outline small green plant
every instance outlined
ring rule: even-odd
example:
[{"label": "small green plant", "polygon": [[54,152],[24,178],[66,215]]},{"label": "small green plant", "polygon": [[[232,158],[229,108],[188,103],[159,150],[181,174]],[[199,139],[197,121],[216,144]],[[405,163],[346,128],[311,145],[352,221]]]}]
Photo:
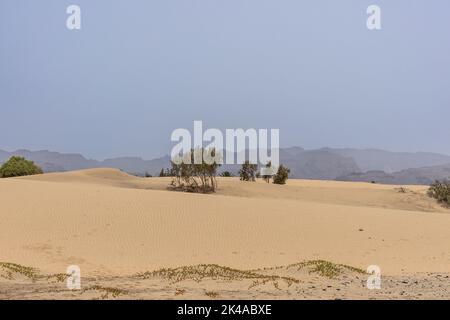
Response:
[{"label": "small green plant", "polygon": [[83,293],[89,291],[97,291],[102,293],[101,295],[101,299],[109,299],[111,294],[112,298],[117,298],[121,295],[125,295],[129,293],[127,292],[129,291],[118,288],[110,287],[106,287],[99,285],[93,285],[82,290]]},{"label": "small green plant", "polygon": [[445,180],[443,181],[436,181],[432,184],[431,185],[427,193],[430,197],[434,198],[440,203],[446,206],[450,206],[450,180]]},{"label": "small green plant", "polygon": [[37,269],[30,267],[28,267],[13,263],[1,262],[0,263],[0,271],[2,271],[2,273],[0,273],[0,277],[2,277],[10,280],[14,279],[15,274],[16,275],[21,275],[26,277],[34,281],[38,279],[39,278],[39,274]]},{"label": "small green plant", "polygon": [[397,191],[400,193],[407,193],[408,189],[404,187],[400,187],[396,189],[398,190]]},{"label": "small green plant", "polygon": [[225,177],[231,177],[233,176],[231,172],[227,171],[225,171],[221,173],[220,176]]},{"label": "small green plant", "polygon": [[255,181],[256,172],[257,170],[257,166],[256,164],[252,164],[248,161],[245,161],[245,162],[242,166],[239,172],[240,180],[245,181]]},{"label": "small green plant", "polygon": [[273,177],[273,183],[276,184],[285,184],[290,172],[290,169],[282,165],[280,165],[277,172]]},{"label": "small green plant", "polygon": [[216,292],[212,291],[207,291],[206,290],[205,295],[213,299],[217,298],[220,295]]},{"label": "small green plant", "polygon": [[346,265],[333,263],[328,261],[322,260],[309,260],[311,261],[306,261],[295,264],[289,265],[288,268],[297,268],[298,271],[306,267],[309,271],[309,273],[314,273],[324,277],[332,279],[344,273],[345,269],[346,270],[362,274],[365,274],[365,271],[361,269]]},{"label": "small green plant", "polygon": [[183,295],[187,292],[185,291],[187,290],[183,289],[176,288],[176,290],[174,294],[176,296],[181,295]]},{"label": "small green plant", "polygon": [[27,160],[25,158],[17,156],[13,156],[6,162],[0,167],[0,177],[3,178],[22,176],[41,174],[43,173],[42,169],[39,166],[35,165],[33,161]]},{"label": "small green plant", "polygon": [[251,288],[271,282],[276,286],[281,282],[282,282],[290,286],[294,283],[298,283],[300,281],[294,278],[275,275],[271,275],[261,274],[254,271],[240,270],[213,264],[190,266],[186,266],[175,268],[166,268],[157,270],[152,272],[148,271],[136,274],[135,277],[139,279],[148,279],[156,277],[167,279],[172,283],[176,283],[187,280],[191,280],[198,282],[211,279],[216,280],[223,280],[227,281],[236,280],[253,280],[253,282],[249,288]]}]

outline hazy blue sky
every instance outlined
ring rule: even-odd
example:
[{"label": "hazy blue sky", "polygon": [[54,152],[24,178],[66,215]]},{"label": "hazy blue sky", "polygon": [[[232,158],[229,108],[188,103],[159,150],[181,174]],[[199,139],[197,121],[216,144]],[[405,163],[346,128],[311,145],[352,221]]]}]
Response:
[{"label": "hazy blue sky", "polygon": [[[399,151],[432,151],[450,154],[450,0],[370,0],[308,0],[70,0],[0,0],[0,149],[13,150],[18,148],[47,149],[63,152],[77,152],[99,159],[116,156],[136,155],[148,158],[169,153],[171,148],[170,135],[174,128],[192,128],[193,120],[203,120],[205,127],[230,128],[280,128],[281,146],[325,147],[376,147]],[[382,31],[369,31],[366,27],[366,9],[369,4],[378,4],[382,10]],[[66,28],[66,6],[76,4],[82,8],[82,31],[71,31]]]}]

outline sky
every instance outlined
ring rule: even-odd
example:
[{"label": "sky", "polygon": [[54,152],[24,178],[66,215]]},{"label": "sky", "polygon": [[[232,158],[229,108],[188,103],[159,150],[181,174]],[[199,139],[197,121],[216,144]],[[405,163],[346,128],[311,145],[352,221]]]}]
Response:
[{"label": "sky", "polygon": [[[193,120],[202,120],[204,128],[243,128],[280,129],[280,146],[301,146],[309,149],[327,147],[379,148],[395,151],[426,151],[450,154],[450,2],[446,0],[307,0],[25,0],[0,0],[0,150],[24,149],[80,153],[88,157],[98,159],[129,155],[150,158],[168,154],[175,143],[170,141],[171,132],[179,127],[193,130]],[[68,30],[66,8],[73,3],[81,8],[81,30]],[[366,8],[374,3],[381,8],[381,30],[368,30]]]}]

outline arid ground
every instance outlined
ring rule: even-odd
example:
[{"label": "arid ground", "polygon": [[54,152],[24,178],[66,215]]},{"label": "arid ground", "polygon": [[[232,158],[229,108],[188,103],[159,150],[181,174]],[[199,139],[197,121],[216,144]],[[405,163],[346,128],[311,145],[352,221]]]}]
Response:
[{"label": "arid ground", "polygon": [[[450,298],[450,209],[444,208],[426,195],[427,186],[399,186],[332,181],[288,180],[287,185],[268,184],[262,181],[242,182],[235,178],[219,178],[219,188],[217,194],[193,194],[166,190],[171,178],[138,178],[113,169],[90,169],[81,171],[49,174],[0,180],[0,299],[86,299],[113,298],[188,299],[192,298],[253,299],[365,299],[380,298],[397,299]],[[82,290],[69,291],[65,284],[65,271],[70,264],[81,267]],[[382,273],[381,290],[367,290],[365,269],[370,265],[379,265]]]}]

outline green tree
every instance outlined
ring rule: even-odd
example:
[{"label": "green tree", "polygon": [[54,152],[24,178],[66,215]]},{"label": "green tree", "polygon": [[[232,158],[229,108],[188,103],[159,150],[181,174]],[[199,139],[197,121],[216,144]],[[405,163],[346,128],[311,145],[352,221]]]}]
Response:
[{"label": "green tree", "polygon": [[27,160],[25,158],[17,156],[13,156],[6,162],[0,167],[0,177],[4,178],[20,176],[25,176],[29,175],[42,174],[43,172],[39,166],[35,165],[33,161]]},{"label": "green tree", "polygon": [[162,168],[159,174],[159,177],[165,177],[166,175],[164,169],[165,168]]},{"label": "green tree", "polygon": [[255,181],[256,172],[257,170],[257,166],[256,164],[252,164],[247,160],[242,166],[240,170],[239,171],[240,180],[245,181]]},{"label": "green tree", "polygon": [[221,173],[220,176],[225,177],[232,177],[233,176],[229,171],[225,171]]},{"label": "green tree", "polygon": [[276,184],[285,184],[287,179],[290,172],[290,169],[282,165],[280,165],[277,172],[273,177],[273,183]]},{"label": "green tree", "polygon": [[[272,178],[272,175],[270,175],[264,174],[266,175],[262,175],[263,180],[267,182],[268,183],[269,183],[271,178]],[[268,161],[265,167],[266,169],[270,169],[272,165],[270,160],[269,163]]]}]

